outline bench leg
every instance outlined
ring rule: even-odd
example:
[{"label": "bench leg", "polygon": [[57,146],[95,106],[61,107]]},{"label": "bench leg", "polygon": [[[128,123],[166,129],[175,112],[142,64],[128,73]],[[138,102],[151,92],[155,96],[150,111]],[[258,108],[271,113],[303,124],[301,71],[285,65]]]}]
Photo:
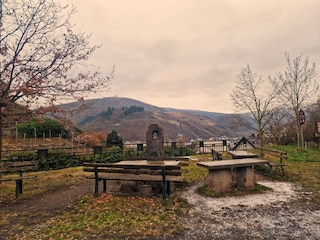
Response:
[{"label": "bench leg", "polygon": [[95,180],[94,197],[98,197],[98,192],[99,184],[99,180],[97,177]]},{"label": "bench leg", "polygon": [[270,174],[272,177],[273,173],[273,170],[271,165],[269,165],[270,169]]},{"label": "bench leg", "polygon": [[166,201],[167,190],[167,186],[166,182],[163,182],[162,187],[162,191],[163,201]]},{"label": "bench leg", "polygon": [[20,196],[18,195],[21,194],[22,194],[23,188],[23,183],[21,178],[20,180],[16,180],[16,197]]},{"label": "bench leg", "polygon": [[162,191],[163,199],[164,203],[166,201],[167,187],[167,183],[165,173],[165,167],[163,166],[161,167],[162,171]]},{"label": "bench leg", "polygon": [[103,179],[103,192],[106,193],[107,189],[106,183],[106,179]]},{"label": "bench leg", "polygon": [[284,178],[285,175],[284,168],[285,167],[281,166],[282,175]]},{"label": "bench leg", "polygon": [[170,186],[171,188],[171,184],[168,180],[167,183],[167,187],[166,185],[167,189],[167,195],[170,195],[171,193]]},{"label": "bench leg", "polygon": [[98,170],[96,164],[94,168],[95,178],[95,184],[94,197],[98,197],[99,180],[98,175]]},{"label": "bench leg", "polygon": [[274,170],[273,167],[270,165],[269,164],[270,170],[270,174],[271,176],[275,174],[276,174],[277,170],[277,167],[280,167],[281,169],[281,173],[284,178],[285,176],[284,166],[283,165],[277,166],[275,166]]}]

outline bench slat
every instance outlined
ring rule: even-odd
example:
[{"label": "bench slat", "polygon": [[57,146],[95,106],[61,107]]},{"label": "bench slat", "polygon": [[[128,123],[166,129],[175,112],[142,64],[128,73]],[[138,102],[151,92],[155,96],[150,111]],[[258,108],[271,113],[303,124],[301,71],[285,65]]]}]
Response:
[{"label": "bench slat", "polygon": [[37,170],[38,166],[38,162],[36,161],[24,161],[20,162],[14,161],[14,162],[6,160],[5,160],[0,163],[0,173],[15,173],[28,171]]},{"label": "bench slat", "polygon": [[[135,165],[127,164],[129,165],[124,164],[120,164],[104,163],[83,163],[83,166],[86,167],[93,167],[97,166],[99,168],[104,168],[102,167],[109,168],[120,168],[137,169],[160,169],[160,166],[158,165],[152,165],[152,163],[151,163],[148,165]],[[165,166],[166,170],[179,169],[182,167],[180,165],[176,165],[174,166]]]},{"label": "bench slat", "polygon": [[19,180],[28,179],[32,179],[38,177],[36,176],[24,176],[22,177],[18,177],[4,178],[0,178],[0,182],[9,181]]},{"label": "bench slat", "polygon": [[[122,174],[114,173],[111,173],[107,174],[99,174],[98,179],[101,180],[115,180],[134,181],[147,181],[158,182],[162,182],[163,180],[162,176],[158,175],[152,175],[142,174],[138,175],[132,174]],[[181,176],[167,176],[166,174],[166,181],[175,182],[183,182],[183,179],[185,179]],[[95,179],[95,176],[93,175],[91,176],[90,176],[87,178],[94,179]]]},{"label": "bench slat", "polygon": [[[115,173],[130,174],[134,174],[138,175],[141,174],[158,175],[162,175],[162,173],[161,169],[152,169],[154,170],[148,169],[137,169],[119,168],[100,168],[99,167],[98,172],[105,173]],[[166,168],[166,175],[180,176],[182,173],[181,169],[173,170],[167,170]],[[86,167],[82,170],[84,170],[84,172],[95,172],[95,170],[94,168]]]}]

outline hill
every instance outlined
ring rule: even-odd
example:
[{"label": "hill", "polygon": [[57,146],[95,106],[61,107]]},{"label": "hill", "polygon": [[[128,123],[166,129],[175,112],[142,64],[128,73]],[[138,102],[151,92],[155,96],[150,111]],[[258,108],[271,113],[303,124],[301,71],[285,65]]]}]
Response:
[{"label": "hill", "polygon": [[[147,129],[150,124],[156,122],[163,128],[164,132],[165,141],[175,141],[178,134],[180,123],[182,127],[182,133],[187,140],[200,138],[206,140],[213,137],[227,136],[231,137],[242,136],[244,132],[234,127],[233,121],[234,115],[230,114],[217,113],[192,110],[183,110],[168,108],[161,108],[132,99],[128,98],[110,97],[111,98],[93,99],[84,101],[86,108],[76,115],[70,118],[75,125],[84,131],[91,132],[101,132],[107,134],[114,130],[121,135],[124,141],[137,141],[144,142]],[[77,107],[81,103],[69,103],[62,107]]]}]

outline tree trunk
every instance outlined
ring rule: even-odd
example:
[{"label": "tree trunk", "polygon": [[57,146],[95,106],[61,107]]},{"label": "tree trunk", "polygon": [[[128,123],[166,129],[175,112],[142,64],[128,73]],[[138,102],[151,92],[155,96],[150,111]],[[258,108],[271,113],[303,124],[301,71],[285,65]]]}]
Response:
[{"label": "tree trunk", "polygon": [[298,148],[303,148],[304,146],[303,134],[302,130],[302,126],[298,121],[296,124],[296,128],[297,142]]},{"label": "tree trunk", "polygon": [[[2,115],[0,112],[0,162],[2,159]],[[0,178],[2,178],[2,174],[0,172]],[[1,107],[0,109],[1,111]],[[1,185],[1,181],[0,183]]]},{"label": "tree trunk", "polygon": [[3,137],[2,131],[3,133],[2,124],[2,116],[0,113],[0,162],[2,159],[2,139],[3,141],[2,135]]}]

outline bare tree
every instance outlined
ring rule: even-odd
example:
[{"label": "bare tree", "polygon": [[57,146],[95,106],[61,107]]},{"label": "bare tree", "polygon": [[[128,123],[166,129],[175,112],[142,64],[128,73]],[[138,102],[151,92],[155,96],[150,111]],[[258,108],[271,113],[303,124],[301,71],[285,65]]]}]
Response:
[{"label": "bare tree", "polygon": [[[91,92],[108,89],[112,76],[104,76],[98,71],[80,71],[84,67],[88,67],[85,62],[99,46],[95,45],[91,46],[89,42],[90,36],[83,33],[76,33],[72,30],[73,26],[71,20],[76,11],[74,7],[67,5],[63,6],[54,0],[0,0],[0,8],[1,12],[0,19],[0,65],[0,105],[1,109],[0,120],[0,129],[2,117],[18,102],[34,112],[43,113],[50,111],[59,111],[56,105],[68,101],[81,101]],[[2,149],[2,138],[0,133],[0,154]]]},{"label": "bare tree", "polygon": [[278,73],[276,77],[272,80],[274,88],[281,88],[280,97],[284,105],[288,107],[292,118],[295,120],[295,124],[298,147],[304,147],[303,139],[302,126],[299,120],[299,112],[302,108],[306,106],[318,96],[319,92],[319,84],[316,79],[315,62],[310,67],[309,59],[307,56],[303,62],[301,55],[292,60],[290,58],[288,53],[285,53],[288,66],[284,73]]},{"label": "bare tree", "polygon": [[281,144],[283,142],[287,135],[288,128],[287,126],[289,122],[288,115],[286,111],[288,109],[281,107],[283,106],[277,106],[279,107],[275,107],[269,111],[269,120],[266,126],[266,130],[265,134],[266,138],[269,142],[277,144]]},{"label": "bare tree", "polygon": [[[258,76],[257,73],[253,73],[248,64],[246,67],[241,69],[236,86],[233,90],[231,94],[231,99],[236,111],[242,113],[242,117],[239,118],[239,121],[244,124],[249,128],[255,130],[258,134],[261,148],[264,146],[264,139],[263,137],[266,126],[270,118],[269,111],[279,91],[275,89],[271,89],[268,91],[264,91],[262,90],[267,89],[261,76]],[[247,118],[250,118],[252,124],[248,125]]]}]

